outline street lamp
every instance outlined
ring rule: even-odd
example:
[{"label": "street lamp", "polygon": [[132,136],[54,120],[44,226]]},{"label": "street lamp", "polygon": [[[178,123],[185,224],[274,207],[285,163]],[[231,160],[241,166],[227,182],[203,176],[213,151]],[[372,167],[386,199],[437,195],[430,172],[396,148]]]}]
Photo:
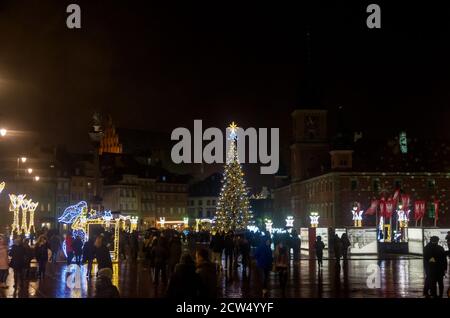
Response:
[{"label": "street lamp", "polygon": [[22,163],[25,163],[27,160],[27,158],[25,157],[21,157],[20,159]]},{"label": "street lamp", "polygon": [[40,179],[40,177],[39,176],[35,176],[34,179],[35,181],[39,181]]},{"label": "street lamp", "polygon": [[28,168],[27,170],[28,174],[32,174],[33,170],[32,168]]},{"label": "street lamp", "polygon": [[1,137],[5,137],[7,134],[7,129],[3,128],[1,128],[0,131],[0,135]]}]

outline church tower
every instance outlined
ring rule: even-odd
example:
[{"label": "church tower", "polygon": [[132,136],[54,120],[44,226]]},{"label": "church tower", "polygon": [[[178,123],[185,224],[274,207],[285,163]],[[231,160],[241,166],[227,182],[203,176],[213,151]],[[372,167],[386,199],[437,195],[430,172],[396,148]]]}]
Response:
[{"label": "church tower", "polygon": [[304,180],[318,175],[324,172],[329,164],[329,152],[327,122],[327,111],[321,104],[318,92],[312,65],[311,34],[307,25],[306,36],[306,67],[304,79],[300,89],[298,109],[292,113],[293,127],[293,142],[291,146],[291,176],[293,181]]}]

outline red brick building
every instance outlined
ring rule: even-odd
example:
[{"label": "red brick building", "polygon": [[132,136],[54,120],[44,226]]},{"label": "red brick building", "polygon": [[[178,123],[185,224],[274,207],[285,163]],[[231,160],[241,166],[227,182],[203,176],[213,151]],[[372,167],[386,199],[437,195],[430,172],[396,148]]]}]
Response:
[{"label": "red brick building", "polygon": [[[427,212],[423,221],[424,226],[434,225],[434,219],[428,216],[433,214],[433,203],[436,198],[440,201],[438,226],[450,226],[449,210],[450,198],[447,194],[450,188],[450,174],[448,158],[450,154],[450,146],[444,142],[424,142],[417,138],[408,138],[408,152],[400,151],[399,139],[395,136],[389,140],[371,140],[358,134],[345,134],[339,133],[333,138],[327,138],[327,112],[323,110],[298,110],[293,113],[293,138],[294,142],[291,146],[291,171],[289,180],[274,190],[274,209],[277,220],[282,220],[289,215],[295,216],[295,227],[309,226],[309,213],[318,212],[320,216],[319,223],[321,227],[332,227],[353,226],[351,208],[355,202],[359,202],[363,211],[369,207],[372,199],[392,196],[396,189],[411,196],[412,211],[414,202],[419,199],[427,201]],[[366,216],[363,220],[364,225],[375,226],[375,216]],[[414,212],[410,213],[410,226],[414,224]]]}]

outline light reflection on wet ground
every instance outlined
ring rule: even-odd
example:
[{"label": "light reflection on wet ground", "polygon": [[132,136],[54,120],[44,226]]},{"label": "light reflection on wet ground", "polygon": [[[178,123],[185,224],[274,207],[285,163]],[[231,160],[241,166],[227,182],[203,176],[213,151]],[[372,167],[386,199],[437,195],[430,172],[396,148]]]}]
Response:
[{"label": "light reflection on wet ground", "polygon": [[[422,297],[422,293],[424,276],[422,258],[398,256],[391,259],[379,260],[370,257],[353,259],[341,263],[338,267],[334,259],[324,260],[324,266],[320,275],[314,261],[304,257],[299,263],[291,262],[288,284],[285,296],[293,298],[313,298],[322,297],[326,298],[355,297],[375,298]],[[95,293],[95,276],[90,281],[86,277],[86,266],[80,268],[74,265],[69,268],[65,263],[48,264],[45,280],[30,280],[21,288],[13,289],[13,276],[11,270],[7,282],[9,289],[0,289],[0,297],[14,297],[25,298],[46,297],[69,298],[83,298],[92,297]],[[164,297],[165,285],[156,288],[152,285],[150,272],[142,261],[134,262],[123,261],[114,265],[113,283],[119,288],[122,297]],[[219,283],[221,296],[229,298],[248,298],[261,297],[261,288],[253,265],[249,277],[243,278],[240,268],[220,275]],[[380,288],[371,289],[367,287],[368,274],[367,269],[370,264],[378,265],[380,269]],[[277,274],[272,272],[270,278],[270,297],[281,297],[282,293],[279,287]],[[76,275],[79,275],[79,289],[76,285]],[[448,278],[445,278],[445,291],[448,287]],[[67,281],[74,288],[68,288]],[[96,269],[94,264],[94,274]]]}]

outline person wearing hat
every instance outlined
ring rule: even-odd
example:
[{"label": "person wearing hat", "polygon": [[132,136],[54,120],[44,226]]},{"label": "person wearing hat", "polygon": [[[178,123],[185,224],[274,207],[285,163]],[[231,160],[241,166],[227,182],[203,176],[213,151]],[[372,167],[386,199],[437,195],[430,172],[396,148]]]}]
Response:
[{"label": "person wearing hat", "polygon": [[119,298],[120,296],[119,292],[117,288],[117,287],[112,284],[112,277],[113,273],[112,269],[108,268],[103,268],[98,271],[98,277],[96,283],[96,291],[95,298]]},{"label": "person wearing hat", "polygon": [[[426,276],[425,282],[424,293],[426,297],[441,298],[443,295],[443,279],[447,270],[447,263],[446,254],[444,248],[438,244],[439,242],[439,237],[435,236],[432,236],[429,243],[425,246],[424,251],[424,265]],[[439,293],[436,292],[436,285],[440,286],[439,287]]]}]

